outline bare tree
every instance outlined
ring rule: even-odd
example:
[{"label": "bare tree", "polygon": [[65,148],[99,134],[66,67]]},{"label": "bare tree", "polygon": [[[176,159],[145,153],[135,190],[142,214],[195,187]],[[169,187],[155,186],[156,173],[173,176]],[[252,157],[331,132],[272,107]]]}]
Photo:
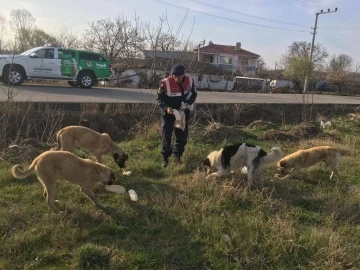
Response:
[{"label": "bare tree", "polygon": [[7,24],[6,17],[0,13],[0,53],[2,53],[5,48],[5,40]]},{"label": "bare tree", "polygon": [[17,49],[22,52],[28,49],[28,46],[32,30],[33,30],[34,24],[36,20],[32,15],[30,12],[25,9],[14,9],[16,10],[12,10],[10,14],[10,18],[11,26],[15,33],[15,37],[18,42],[17,43]]},{"label": "bare tree", "polygon": [[28,47],[35,47],[47,45],[52,45],[56,43],[56,38],[52,36],[44,31],[38,28],[35,28],[31,31],[28,42]]},{"label": "bare tree", "polygon": [[[290,59],[295,58],[305,58],[309,59],[311,44],[310,42],[304,41],[294,41],[288,48],[288,49],[286,53],[282,58],[280,62],[285,67],[290,60]],[[325,47],[321,46],[323,45],[319,43],[315,45],[314,46],[313,51],[312,62],[313,66],[315,69],[322,66],[323,65],[325,60],[328,56],[328,53]]]},{"label": "bare tree", "polygon": [[163,15],[160,19],[159,25],[155,27],[153,26],[149,23],[146,24],[146,40],[148,45],[148,49],[155,51],[170,51],[178,49],[181,45],[181,41],[177,40],[175,36],[169,27],[165,31],[165,23],[167,23],[167,20]]},{"label": "bare tree", "polygon": [[59,27],[53,35],[56,39],[58,45],[63,47],[68,48],[80,49],[81,47],[80,41],[78,38],[76,33],[74,33],[74,32],[70,26],[61,23]]},{"label": "bare tree", "polygon": [[350,77],[350,73],[352,66],[353,62],[353,58],[350,56],[346,54],[339,54],[338,56],[334,55],[332,57],[329,62],[327,69],[327,79],[332,83],[337,86],[339,94],[340,93],[341,93],[343,85],[345,84]]},{"label": "bare tree", "polygon": [[153,51],[193,51],[194,43],[191,39],[192,32],[195,24],[195,18],[193,23],[192,28],[187,37],[179,37],[179,34],[182,28],[187,17],[188,14],[187,11],[175,32],[170,25],[166,15],[162,15],[159,19],[159,23],[157,26],[153,26],[150,22],[145,24],[145,32],[144,30],[146,44],[146,48]]},{"label": "bare tree", "polygon": [[267,69],[266,64],[263,58],[261,57],[259,58],[258,59],[256,65],[256,74],[263,74]]},{"label": "bare tree", "polygon": [[86,29],[83,39],[84,39],[84,46],[87,50],[94,51],[98,51],[103,53],[112,61],[117,58],[123,57],[127,57],[134,52],[135,44],[142,44],[142,38],[139,34],[135,26],[128,20],[119,16],[113,19],[104,19],[92,22],[89,26],[89,29]]}]

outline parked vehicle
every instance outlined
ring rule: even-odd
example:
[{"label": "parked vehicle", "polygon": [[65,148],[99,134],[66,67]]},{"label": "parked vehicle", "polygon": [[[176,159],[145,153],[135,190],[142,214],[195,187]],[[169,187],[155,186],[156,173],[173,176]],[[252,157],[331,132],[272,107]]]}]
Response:
[{"label": "parked vehicle", "polygon": [[107,80],[111,75],[111,66],[110,62],[106,57],[99,53],[72,49],[66,49],[59,47],[51,47],[45,46],[31,49],[18,55],[0,55],[0,78],[2,82],[12,85],[21,85],[26,79],[61,80],[66,80],[70,86],[75,87],[79,86],[83,88],[90,88],[99,80]]},{"label": "parked vehicle", "polygon": [[315,87],[316,91],[322,92],[325,91],[329,91],[329,87],[327,82],[325,80],[321,80],[317,82]]},{"label": "parked vehicle", "polygon": [[288,80],[271,80],[269,84],[269,87],[272,88],[286,87],[290,89],[292,89],[294,87],[294,83],[292,81]]}]

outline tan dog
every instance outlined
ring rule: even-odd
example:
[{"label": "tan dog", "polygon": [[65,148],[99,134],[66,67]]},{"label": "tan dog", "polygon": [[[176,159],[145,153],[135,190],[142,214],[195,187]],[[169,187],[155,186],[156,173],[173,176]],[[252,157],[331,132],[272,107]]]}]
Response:
[{"label": "tan dog", "polygon": [[115,179],[115,174],[112,169],[102,164],[93,161],[89,159],[82,159],[67,151],[46,151],[34,159],[34,160],[26,171],[21,165],[16,165],[12,167],[12,173],[14,177],[22,179],[27,177],[35,171],[38,179],[44,186],[44,194],[47,203],[56,214],[59,210],[54,203],[54,199],[57,177],[59,176],[71,183],[79,185],[83,193],[99,207],[106,208],[107,206],[100,203],[98,199],[92,191],[93,186],[97,183],[100,182],[106,185],[110,185],[114,183]]},{"label": "tan dog", "polygon": [[331,168],[332,172],[330,178],[331,180],[334,173],[338,178],[338,184],[342,181],[338,171],[338,167],[340,160],[341,155],[340,150],[330,146],[319,146],[303,150],[299,150],[291,154],[286,156],[280,160],[277,164],[277,170],[280,171],[280,176],[284,173],[288,174],[280,179],[283,179],[297,176],[302,168],[310,167],[316,164],[321,161]]},{"label": "tan dog", "polygon": [[68,126],[61,129],[57,132],[57,147],[51,150],[58,150],[67,151],[71,152],[75,146],[86,149],[94,155],[96,159],[99,163],[103,163],[102,156],[105,154],[113,157],[115,161],[121,169],[125,167],[125,163],[128,158],[128,156],[116,143],[111,140],[110,136],[106,133],[101,134],[91,129],[81,126]]}]

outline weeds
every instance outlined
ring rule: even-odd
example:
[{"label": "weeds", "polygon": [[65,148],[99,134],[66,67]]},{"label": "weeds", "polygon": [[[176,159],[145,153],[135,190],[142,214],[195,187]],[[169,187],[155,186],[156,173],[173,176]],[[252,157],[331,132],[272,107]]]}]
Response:
[{"label": "weeds", "polygon": [[[75,186],[63,181],[58,181],[57,199],[66,211],[65,215],[55,215],[48,208],[42,195],[41,185],[34,176],[21,180],[12,178],[10,169],[14,162],[0,162],[0,264],[0,269],[335,269],[360,269],[359,243],[360,205],[358,172],[360,139],[357,135],[359,130],[358,118],[345,115],[330,119],[333,125],[304,138],[297,125],[266,122],[256,122],[245,128],[239,127],[232,128],[223,123],[206,126],[201,120],[194,126],[181,165],[171,161],[167,169],[161,168],[160,139],[157,113],[154,107],[128,109],[125,105],[118,106],[106,105],[98,107],[82,107],[81,123],[91,124],[93,120],[101,121],[92,110],[102,110],[102,118],[112,118],[114,123],[121,123],[116,117],[128,113],[133,116],[126,120],[134,124],[132,139],[120,142],[121,147],[129,153],[130,158],[127,166],[133,173],[129,178],[117,172],[117,184],[136,190],[139,197],[139,202],[132,202],[127,194],[108,193],[100,184],[94,190],[102,202],[114,206],[113,210],[103,211],[95,207]],[[265,167],[265,191],[247,191],[245,181],[238,173],[223,179],[206,179],[200,163],[209,152],[241,136],[241,141],[251,141],[267,150],[274,142],[260,139],[264,131],[262,124],[282,132],[294,133],[299,139],[295,141],[285,141],[278,139],[277,144],[288,154],[299,149],[325,144],[339,147],[344,151],[339,168],[345,184],[339,186],[329,178],[330,170],[321,164],[303,170],[298,179],[280,181],[274,179],[275,167]],[[54,122],[49,121],[37,126],[38,134],[42,134],[40,127],[46,127],[46,134],[50,134],[61,118],[56,118],[51,114],[44,114],[42,119],[51,118]],[[25,163],[22,152],[18,149],[16,163]],[[21,125],[20,139],[26,130],[28,115]],[[80,156],[89,159],[89,154],[79,151],[74,152]],[[117,170],[110,158],[106,158],[105,163]],[[65,112],[63,122],[70,123]],[[9,134],[16,137],[18,133],[8,130]],[[35,134],[33,124],[29,134]],[[110,128],[102,122],[101,128]],[[139,117],[145,110],[148,115]],[[112,127],[114,131],[122,128]],[[9,156],[3,155],[4,161]]]}]

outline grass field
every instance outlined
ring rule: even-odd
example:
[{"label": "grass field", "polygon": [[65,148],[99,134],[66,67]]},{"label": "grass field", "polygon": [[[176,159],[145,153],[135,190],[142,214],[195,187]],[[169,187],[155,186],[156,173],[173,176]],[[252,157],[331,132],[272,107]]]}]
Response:
[{"label": "grass field", "polygon": [[[261,126],[242,129],[225,128],[193,127],[182,164],[176,164],[172,159],[167,169],[161,169],[160,138],[158,127],[150,128],[134,140],[120,143],[130,156],[127,168],[132,171],[131,177],[123,176],[111,159],[106,158],[106,164],[118,171],[117,184],[136,191],[139,197],[137,202],[132,202],[127,194],[117,194],[108,192],[100,185],[94,189],[102,202],[111,205],[114,209],[104,211],[96,207],[80,192],[78,187],[59,180],[56,198],[60,200],[59,207],[66,212],[62,215],[55,215],[46,204],[42,194],[42,187],[34,175],[24,180],[12,178],[10,171],[12,164],[0,162],[0,269],[196,269],[360,269],[360,185],[359,172],[360,120],[344,116],[332,120],[332,126],[316,137],[297,141],[266,141],[259,138],[264,132]],[[238,174],[230,178],[205,180],[205,176],[199,165],[209,152],[226,144],[241,141],[254,143],[268,150],[273,146],[281,146],[286,155],[297,149],[319,145],[331,145],[340,147],[344,150],[339,169],[344,181],[343,185],[336,185],[336,179],[329,180],[330,171],[322,163],[301,172],[299,179],[282,181],[274,179],[275,166],[265,168],[264,192],[245,190],[245,183]],[[273,130],[291,131],[294,127],[278,125]],[[77,151],[81,157],[87,157],[88,153]]]}]

